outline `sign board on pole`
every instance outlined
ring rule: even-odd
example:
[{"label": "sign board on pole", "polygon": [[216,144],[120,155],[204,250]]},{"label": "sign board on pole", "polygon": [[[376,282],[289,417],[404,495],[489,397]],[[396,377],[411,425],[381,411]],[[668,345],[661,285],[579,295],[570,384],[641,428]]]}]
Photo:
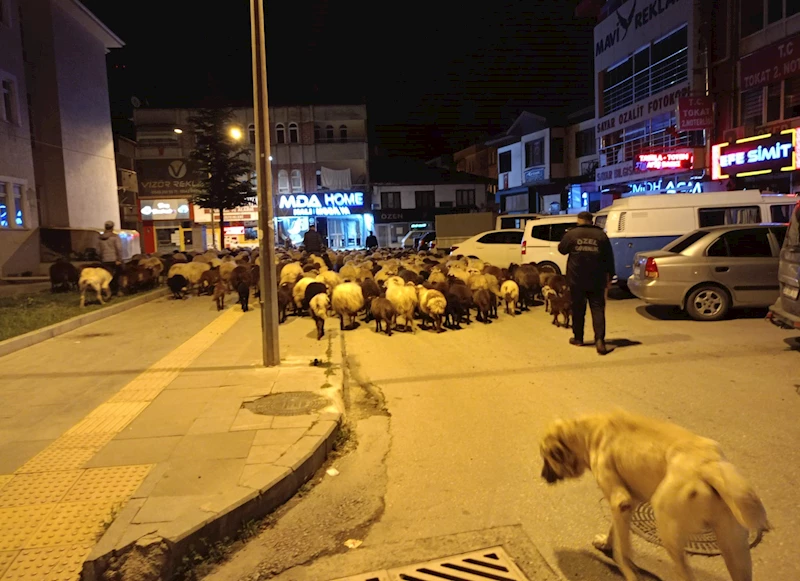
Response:
[{"label": "sign board on pole", "polygon": [[700,97],[682,97],[678,99],[678,131],[688,131],[712,129],[714,124],[714,104],[711,96],[702,96]]},{"label": "sign board on pole", "polygon": [[784,79],[794,76],[800,71],[800,35],[795,35],[760,49],[745,56],[740,59],[740,86],[743,91],[779,82]]}]

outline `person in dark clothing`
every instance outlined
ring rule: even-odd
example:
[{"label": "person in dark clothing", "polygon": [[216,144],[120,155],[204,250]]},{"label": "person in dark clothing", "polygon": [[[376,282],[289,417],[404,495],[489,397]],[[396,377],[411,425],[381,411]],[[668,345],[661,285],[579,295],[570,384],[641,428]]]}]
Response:
[{"label": "person in dark clothing", "polygon": [[114,232],[114,224],[111,220],[104,223],[104,231],[99,238],[98,249],[102,266],[112,274],[112,280],[109,287],[112,294],[119,294],[119,279],[123,258],[122,244],[119,235]]},{"label": "person in dark clothing", "polygon": [[369,234],[370,235],[366,238],[366,242],[365,244],[367,249],[374,249],[378,247],[378,242],[377,238],[371,230]]},{"label": "person in dark clothing", "polygon": [[308,230],[304,236],[303,243],[305,251],[310,254],[314,253],[315,254],[322,252],[323,242],[321,235],[316,230],[315,225],[310,225]]},{"label": "person in dark clothing", "polygon": [[585,322],[586,306],[588,301],[591,312],[595,345],[598,353],[604,355],[609,352],[605,344],[605,293],[615,272],[614,257],[609,239],[600,227],[593,225],[593,215],[588,212],[580,212],[577,217],[577,226],[567,231],[561,241],[558,248],[560,253],[569,255],[566,275],[572,298],[573,336],[570,340],[570,345],[584,345],[583,337]]}]

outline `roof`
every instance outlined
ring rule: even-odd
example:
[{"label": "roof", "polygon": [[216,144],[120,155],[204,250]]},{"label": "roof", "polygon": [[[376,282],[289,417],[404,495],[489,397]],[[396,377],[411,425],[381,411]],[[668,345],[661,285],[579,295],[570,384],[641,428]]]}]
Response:
[{"label": "roof", "polygon": [[520,140],[522,136],[548,128],[549,124],[546,118],[536,114],[527,111],[523,111],[512,124],[506,132],[491,138],[484,143],[489,146],[501,147]]},{"label": "roof", "polygon": [[106,49],[121,48],[126,44],[113,32],[96,16],[78,0],[54,0],[60,6],[71,16],[102,43]]}]

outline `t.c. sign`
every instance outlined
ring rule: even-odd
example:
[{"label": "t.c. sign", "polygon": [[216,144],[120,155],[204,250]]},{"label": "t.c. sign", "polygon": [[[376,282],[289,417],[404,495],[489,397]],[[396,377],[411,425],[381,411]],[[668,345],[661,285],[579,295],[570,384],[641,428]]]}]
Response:
[{"label": "t.c. sign", "polygon": [[800,129],[789,129],[779,133],[762,135],[740,139],[733,143],[726,142],[712,146],[712,180],[719,180],[726,179],[731,176],[742,177],[766,174],[777,172],[795,171],[800,165],[798,146],[798,133]]}]

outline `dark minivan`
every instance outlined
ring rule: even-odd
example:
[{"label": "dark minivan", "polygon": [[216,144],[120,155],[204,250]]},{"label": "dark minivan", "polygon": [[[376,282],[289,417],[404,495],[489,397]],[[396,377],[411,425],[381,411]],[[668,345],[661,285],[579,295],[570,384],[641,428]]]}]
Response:
[{"label": "dark minivan", "polygon": [[770,307],[768,318],[775,324],[785,328],[800,329],[800,202],[794,209],[784,242],[781,249],[778,276],[780,287],[780,294],[778,300]]}]

